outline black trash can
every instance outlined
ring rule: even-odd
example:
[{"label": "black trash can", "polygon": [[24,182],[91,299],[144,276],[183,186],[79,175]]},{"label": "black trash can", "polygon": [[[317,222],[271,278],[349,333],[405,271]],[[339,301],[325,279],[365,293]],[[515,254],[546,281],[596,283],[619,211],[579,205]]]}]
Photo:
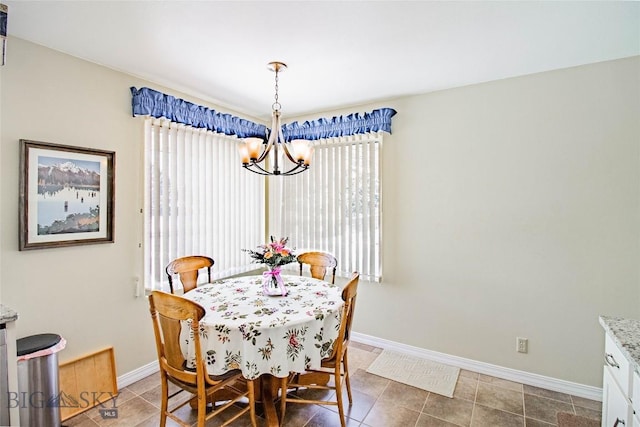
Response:
[{"label": "black trash can", "polygon": [[17,340],[19,405],[20,426],[27,427],[61,427],[59,388],[59,374],[57,353],[65,347],[66,341],[58,335],[48,333],[25,337]]}]

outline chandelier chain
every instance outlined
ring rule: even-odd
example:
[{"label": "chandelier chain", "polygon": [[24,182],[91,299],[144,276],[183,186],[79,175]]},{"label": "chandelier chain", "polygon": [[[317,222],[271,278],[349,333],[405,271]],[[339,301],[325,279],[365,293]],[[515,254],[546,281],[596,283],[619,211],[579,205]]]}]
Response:
[{"label": "chandelier chain", "polygon": [[279,111],[281,108],[281,104],[279,103],[278,92],[279,88],[278,83],[279,79],[278,74],[278,68],[276,68],[275,71],[275,84],[274,89],[275,87],[275,93],[274,98],[275,102],[272,105],[272,109],[275,111]]}]

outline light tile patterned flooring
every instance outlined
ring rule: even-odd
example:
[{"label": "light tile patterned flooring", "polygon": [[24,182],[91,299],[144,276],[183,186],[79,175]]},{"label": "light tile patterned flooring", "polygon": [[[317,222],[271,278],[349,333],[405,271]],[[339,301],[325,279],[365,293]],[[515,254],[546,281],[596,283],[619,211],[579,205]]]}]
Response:
[{"label": "light tile patterned flooring", "polygon": [[[566,412],[600,420],[602,403],[574,396],[462,370],[452,399],[431,393],[367,373],[366,369],[379,353],[380,349],[352,342],[349,351],[349,358],[354,405],[345,407],[348,427],[452,427],[456,426],[473,427],[548,427],[556,425],[557,412]],[[118,419],[103,419],[96,407],[67,421],[62,424],[69,427],[121,426],[126,427],[150,427],[159,425],[160,388],[159,375],[155,374],[137,382],[121,390],[115,405],[118,409]],[[336,406],[289,404],[286,410],[285,426],[298,427],[331,427],[340,426]],[[251,426],[246,415],[231,425],[240,427]],[[181,409],[181,416],[188,417],[195,422],[193,413],[187,405]],[[214,418],[206,424],[212,427],[221,424]],[[259,417],[259,425],[264,425],[264,419]],[[168,421],[167,426],[178,425]]]}]

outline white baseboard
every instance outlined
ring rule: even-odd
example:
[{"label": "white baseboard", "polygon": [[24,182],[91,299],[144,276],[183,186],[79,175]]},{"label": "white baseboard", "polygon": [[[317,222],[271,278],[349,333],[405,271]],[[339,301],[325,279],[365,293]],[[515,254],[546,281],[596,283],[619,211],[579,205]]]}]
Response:
[{"label": "white baseboard", "polygon": [[595,387],[554,378],[477,361],[395,342],[359,333],[351,332],[351,339],[360,343],[376,347],[395,351],[427,359],[463,369],[532,386],[543,388],[597,401],[602,401],[602,389]]},{"label": "white baseboard", "polygon": [[119,390],[132,384],[142,379],[159,371],[159,365],[157,361],[153,361],[134,370],[117,377],[117,386]]},{"label": "white baseboard", "polygon": [[[351,339],[360,343],[380,348],[387,349],[427,359],[479,373],[559,392],[598,401],[602,401],[602,389],[594,387],[536,374],[490,364],[434,351],[424,349],[359,333],[351,332]],[[118,390],[159,371],[157,360],[117,377]]]}]

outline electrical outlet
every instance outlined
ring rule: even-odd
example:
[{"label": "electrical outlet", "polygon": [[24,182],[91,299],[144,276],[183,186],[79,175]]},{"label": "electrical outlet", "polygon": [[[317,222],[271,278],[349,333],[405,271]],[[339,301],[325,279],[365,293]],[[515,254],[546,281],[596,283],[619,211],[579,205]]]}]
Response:
[{"label": "electrical outlet", "polygon": [[516,348],[517,352],[522,353],[527,353],[528,351],[528,339],[526,338],[521,337],[517,337],[517,346]]}]

